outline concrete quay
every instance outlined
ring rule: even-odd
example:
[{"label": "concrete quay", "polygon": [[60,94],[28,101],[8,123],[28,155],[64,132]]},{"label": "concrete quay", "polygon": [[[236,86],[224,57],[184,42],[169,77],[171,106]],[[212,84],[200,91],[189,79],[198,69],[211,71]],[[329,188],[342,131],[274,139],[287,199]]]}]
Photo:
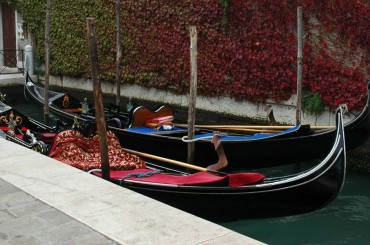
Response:
[{"label": "concrete quay", "polygon": [[[17,84],[24,84],[24,79],[25,79],[23,74],[21,73],[15,73],[13,74],[0,74],[0,82],[1,86],[7,86]],[[37,82],[37,76],[32,76],[32,78],[36,79]]]},{"label": "concrete quay", "polygon": [[[275,117],[278,122],[282,124],[288,124],[295,125],[296,121],[296,95],[292,95],[290,99],[286,101],[275,102],[269,98],[264,102],[238,101],[232,98],[222,96],[212,97],[197,96],[197,109],[220,114],[235,116],[250,120],[267,120],[265,108],[267,104],[272,105]],[[121,96],[135,100],[151,101],[155,97],[155,103],[164,104],[186,108],[188,107],[188,95],[179,95],[166,91],[153,88],[144,87],[134,84],[121,84]],[[61,88],[83,91],[93,91],[93,86],[91,80],[85,80],[81,78],[74,78],[66,76],[50,76],[49,81],[49,85]],[[302,113],[302,124],[319,125],[335,125],[335,114],[331,111],[325,110],[320,116],[306,112]],[[0,86],[7,86],[11,85],[24,84],[24,79],[23,74],[0,74]],[[102,83],[102,92],[106,95],[115,95],[116,88],[114,84],[108,83]],[[344,115],[344,121],[348,122],[354,119],[356,115]],[[30,77],[35,81],[42,80],[45,78],[34,75]]]},{"label": "concrete quay", "polygon": [[91,244],[227,244],[264,244],[257,241],[213,223],[197,217],[104,180],[8,141],[0,137],[0,244]]}]

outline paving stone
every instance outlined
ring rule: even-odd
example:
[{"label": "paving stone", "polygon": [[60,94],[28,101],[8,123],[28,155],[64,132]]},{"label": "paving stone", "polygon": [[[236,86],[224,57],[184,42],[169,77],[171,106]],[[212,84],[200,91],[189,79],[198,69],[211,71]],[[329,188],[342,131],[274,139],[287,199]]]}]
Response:
[{"label": "paving stone", "polygon": [[8,204],[7,206],[4,202],[0,201],[0,210],[4,210],[8,208]]},{"label": "paving stone", "polygon": [[2,245],[2,242],[6,241],[8,239],[8,235],[0,231],[0,242]]},{"label": "paving stone", "polygon": [[34,245],[47,245],[51,244],[56,245],[74,244],[103,245],[113,245],[117,243],[90,228],[67,215],[35,198],[0,179],[0,245],[17,245],[21,244]]},{"label": "paving stone", "polygon": [[98,236],[96,233],[89,236],[80,237],[75,239],[72,241],[71,241],[70,245],[79,245],[83,244],[94,245],[115,245],[119,244],[99,234]]},{"label": "paving stone", "polygon": [[40,213],[38,216],[39,218],[44,220],[48,225],[53,227],[56,226],[64,225],[71,220],[71,217],[53,208],[43,213]]},{"label": "paving stone", "polygon": [[34,216],[27,216],[25,217],[17,218],[10,220],[12,221],[5,222],[0,224],[0,230],[6,234],[10,237],[17,237],[18,235],[29,234],[29,235],[38,234],[43,231],[48,229],[48,226],[43,222],[41,220]]},{"label": "paving stone", "polygon": [[17,206],[10,207],[6,210],[8,210],[8,212],[17,217],[27,216],[32,215],[45,213],[52,208],[39,201],[33,200],[35,201],[29,202],[28,202],[16,205]]},{"label": "paving stone", "polygon": [[18,191],[16,192],[15,192],[1,196],[0,197],[0,202],[4,202],[6,204],[10,206],[13,206],[22,203],[32,202],[36,200],[35,198],[31,196],[24,192]]},{"label": "paving stone", "polygon": [[[7,239],[2,242],[1,245],[36,245],[40,245],[44,244],[36,237],[31,235],[19,235],[15,237],[10,238],[12,239]],[[45,245],[47,244],[45,243],[44,243]]]},{"label": "paving stone", "polygon": [[12,220],[17,218],[6,210],[0,210],[0,226],[1,228],[1,224],[7,222],[11,221]]},{"label": "paving stone", "polygon": [[73,244],[106,245],[116,244],[115,242],[97,232],[94,231],[90,228],[79,223],[74,221],[70,221],[64,225],[56,228],[47,232],[44,232],[37,237],[42,241],[48,241],[52,240],[54,244]]},{"label": "paving stone", "polygon": [[7,184],[4,182],[0,181],[0,196],[2,196],[12,193],[21,191],[19,189],[11,185]]}]

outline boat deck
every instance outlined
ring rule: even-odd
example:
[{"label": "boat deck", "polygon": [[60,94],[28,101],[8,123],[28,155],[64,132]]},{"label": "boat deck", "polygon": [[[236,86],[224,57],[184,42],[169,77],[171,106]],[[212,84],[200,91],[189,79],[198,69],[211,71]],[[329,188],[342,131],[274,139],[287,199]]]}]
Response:
[{"label": "boat deck", "polygon": [[0,243],[35,244],[167,244],[264,244],[260,242],[215,224],[149,198],[96,177],[72,167],[8,141],[0,137],[0,162]]}]

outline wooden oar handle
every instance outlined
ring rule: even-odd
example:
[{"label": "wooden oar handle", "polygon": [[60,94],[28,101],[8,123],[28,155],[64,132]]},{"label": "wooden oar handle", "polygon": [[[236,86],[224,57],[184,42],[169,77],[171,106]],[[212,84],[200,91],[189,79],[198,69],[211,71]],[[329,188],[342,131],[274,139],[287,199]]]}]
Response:
[{"label": "wooden oar handle", "polygon": [[[236,129],[261,129],[276,130],[280,130],[289,129],[295,126],[282,126],[284,125],[278,126],[258,125],[195,125],[195,127],[200,128],[219,129]],[[331,129],[335,128],[335,126],[310,126],[311,129]],[[186,125],[184,124],[174,124],[175,126],[179,126],[186,127]]]},{"label": "wooden oar handle", "polygon": [[124,150],[129,153],[144,157],[149,158],[156,160],[161,161],[172,164],[187,168],[192,169],[198,171],[207,172],[212,173],[218,175],[227,175],[227,173],[219,172],[220,171],[209,170],[205,168],[198,166],[175,160],[153,155],[146,153],[140,152],[133,150],[125,148],[121,148]]},{"label": "wooden oar handle", "polygon": [[144,157],[150,158],[156,160],[165,162],[173,164],[187,168],[192,169],[199,171],[207,171],[207,169],[205,168],[190,164],[182,162],[175,160],[162,157],[141,152],[124,148],[122,149],[130,153]]}]

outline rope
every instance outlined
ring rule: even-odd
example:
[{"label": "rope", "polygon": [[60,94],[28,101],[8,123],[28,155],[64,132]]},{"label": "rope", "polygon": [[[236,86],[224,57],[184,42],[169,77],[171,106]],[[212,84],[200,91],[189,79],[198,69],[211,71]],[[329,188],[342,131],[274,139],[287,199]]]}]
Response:
[{"label": "rope", "polygon": [[125,179],[132,177],[142,178],[143,177],[147,177],[151,176],[155,174],[159,174],[161,171],[159,170],[157,170],[152,172],[148,172],[134,173],[128,174],[121,179],[120,180],[119,184],[122,185],[122,183],[123,183]]},{"label": "rope", "polygon": [[188,139],[187,140],[188,136],[184,136],[180,139],[182,139],[182,141],[187,143],[192,142],[198,141],[204,139],[209,139],[213,137],[214,136],[205,136],[194,139]]},{"label": "rope", "polygon": [[187,142],[186,143],[198,141],[204,139],[210,139],[214,137],[216,135],[220,136],[221,138],[221,134],[217,132],[215,133],[213,134],[215,135],[209,136],[205,136],[194,139],[188,139],[188,136],[184,136],[181,138],[183,142]]}]

